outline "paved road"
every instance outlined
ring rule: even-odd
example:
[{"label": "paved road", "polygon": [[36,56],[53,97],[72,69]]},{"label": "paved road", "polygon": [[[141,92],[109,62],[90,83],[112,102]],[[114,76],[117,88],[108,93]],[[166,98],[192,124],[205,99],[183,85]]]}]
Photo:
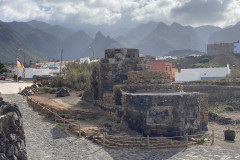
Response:
[{"label": "paved road", "polygon": [[[219,159],[240,159],[240,155],[234,152],[218,149],[211,147],[196,146],[186,149],[187,150],[181,149],[155,150],[151,151],[141,150],[126,150],[128,149],[121,150],[105,149],[87,140],[82,139],[78,139],[69,136],[62,130],[53,122],[44,118],[45,117],[41,115],[28,106],[26,102],[20,95],[14,94],[3,94],[2,96],[6,102],[15,103],[19,106],[22,113],[26,139],[27,148],[27,152],[30,160],[76,160],[81,159],[98,160],[109,160],[113,159],[120,160],[145,160],[149,159],[153,160],[164,159],[180,160],[187,159],[196,159],[200,160]],[[5,93],[10,93],[5,90],[9,88],[4,85],[9,83],[4,83],[0,82],[0,92]],[[13,86],[12,92],[17,93],[19,88]],[[12,85],[18,85],[13,83],[12,83]]]},{"label": "paved road", "polygon": [[3,94],[14,94],[19,92],[19,88],[23,89],[28,86],[30,86],[33,84],[31,83],[15,82],[0,80],[0,93]]}]

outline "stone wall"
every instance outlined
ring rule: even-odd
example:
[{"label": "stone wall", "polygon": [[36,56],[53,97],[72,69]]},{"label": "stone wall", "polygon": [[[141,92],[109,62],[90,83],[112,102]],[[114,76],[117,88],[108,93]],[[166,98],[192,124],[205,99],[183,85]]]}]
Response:
[{"label": "stone wall", "polygon": [[171,80],[169,80],[168,75],[166,72],[158,71],[129,71],[127,75],[127,83],[132,84],[163,84],[167,84],[171,82]]},{"label": "stone wall", "polygon": [[172,136],[178,134],[182,134],[183,132],[187,132],[191,134],[202,129],[203,127],[202,125],[206,126],[208,122],[208,103],[204,103],[207,102],[207,95],[203,94],[195,93],[167,94],[154,94],[124,93],[122,96],[122,105],[126,111],[125,116],[126,121],[128,122],[130,127],[136,130],[145,134]]},{"label": "stone wall", "polygon": [[238,86],[231,86],[213,85],[184,85],[183,87],[183,91],[188,92],[194,92],[207,93],[208,95],[208,100],[209,104],[214,104],[217,102],[225,102],[230,101],[233,99],[239,99],[240,101],[240,87]]},{"label": "stone wall", "polygon": [[25,147],[25,139],[23,125],[21,117],[21,113],[16,105],[12,105],[6,102],[2,101],[2,99],[0,96],[0,159],[3,160],[13,159],[14,160],[25,160],[27,159],[27,155]]},{"label": "stone wall", "polygon": [[139,53],[138,49],[128,49],[125,48],[121,49],[111,49],[105,50],[105,56],[94,70],[91,76],[90,81],[84,94],[83,97],[84,100],[89,101],[102,99],[104,93],[109,93],[113,92],[113,86],[119,84],[123,84],[123,82],[127,80],[127,73],[130,71],[144,70],[143,59],[139,57]]},{"label": "stone wall", "polygon": [[171,84],[167,73],[160,71],[151,71],[143,66],[142,60],[139,56],[138,50],[134,49],[111,49],[105,51],[105,58],[101,60],[98,66],[94,70],[89,84],[83,96],[83,100],[96,104],[116,119],[118,119],[126,121],[132,129],[136,130],[146,135],[157,135],[170,136],[183,135],[183,132],[187,132],[190,134],[202,129],[207,129],[206,126],[208,122],[208,106],[207,95],[198,93],[184,93],[182,85],[176,84]]}]

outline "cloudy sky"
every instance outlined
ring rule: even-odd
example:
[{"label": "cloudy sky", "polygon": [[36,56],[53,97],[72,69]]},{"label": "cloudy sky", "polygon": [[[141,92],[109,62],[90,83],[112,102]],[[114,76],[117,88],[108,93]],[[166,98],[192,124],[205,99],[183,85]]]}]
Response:
[{"label": "cloudy sky", "polygon": [[209,24],[223,27],[237,23],[240,19],[240,0],[0,0],[0,20],[5,21],[26,21],[34,19],[52,23],[69,25],[70,26],[76,26],[82,24],[99,26],[100,25],[106,25],[110,26],[119,23],[124,19],[124,22],[135,23],[145,23],[149,21],[164,22],[168,24],[175,22],[181,23],[183,25],[191,25],[196,26]]}]

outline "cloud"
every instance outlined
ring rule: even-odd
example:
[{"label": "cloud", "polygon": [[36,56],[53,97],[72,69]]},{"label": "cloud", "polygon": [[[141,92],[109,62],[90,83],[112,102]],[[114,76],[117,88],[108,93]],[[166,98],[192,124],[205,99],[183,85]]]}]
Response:
[{"label": "cloud", "polygon": [[192,0],[182,5],[175,8],[171,11],[171,18],[186,24],[193,24],[197,25],[202,24],[219,24],[224,21],[229,17],[226,13],[230,4],[234,1],[231,0]]},{"label": "cloud", "polygon": [[112,25],[117,23],[118,21],[127,17],[131,21],[137,22],[158,21],[162,21],[166,23],[171,23],[176,21],[184,25],[197,25],[204,24],[227,25],[235,23],[240,19],[240,12],[238,8],[240,4],[239,0],[54,0],[0,0],[0,20],[6,21],[10,21],[14,20],[19,21],[26,21],[34,19],[50,22],[74,25],[80,24],[103,25]]}]

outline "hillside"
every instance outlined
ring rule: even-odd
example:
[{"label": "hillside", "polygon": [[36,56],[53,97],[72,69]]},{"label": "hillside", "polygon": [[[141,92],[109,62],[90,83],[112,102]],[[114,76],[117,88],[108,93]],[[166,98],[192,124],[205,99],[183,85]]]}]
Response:
[{"label": "hillside", "polygon": [[[93,50],[94,54],[95,54],[95,58],[100,58],[104,57],[104,52],[106,49],[115,48],[121,48],[122,46],[122,45],[110,37],[108,35],[107,37],[105,36],[99,31],[96,35],[93,41],[90,45]],[[93,54],[91,49],[89,48],[87,48],[82,56],[85,56],[92,57],[92,53]]]},{"label": "hillside", "polygon": [[68,60],[81,59],[79,58],[83,57],[83,53],[88,49],[93,40],[90,36],[89,36],[82,30],[78,32],[69,37],[63,41],[62,40],[61,45],[64,51],[64,60]]},{"label": "hillside", "polygon": [[24,41],[22,36],[16,32],[6,23],[0,21],[0,57],[1,57],[0,61],[6,63],[11,63],[15,64],[16,63],[16,59],[19,58],[22,62],[23,60],[23,51],[25,54],[25,60],[27,64],[29,62],[29,60],[38,61],[36,60],[40,61],[43,60],[44,55],[31,47]]},{"label": "hillside", "polygon": [[123,35],[118,37],[116,40],[122,44],[124,46],[129,47],[133,47],[135,46],[151,32],[157,27],[158,23],[154,22],[148,22],[150,23],[140,25],[134,28],[129,30],[128,32]]},{"label": "hillside", "polygon": [[[20,34],[23,38],[26,43],[33,48],[38,51],[46,55],[51,58],[53,56],[59,53],[60,43],[57,37],[51,34],[49,34],[39,29],[31,27],[31,26],[24,22],[9,22],[11,23],[7,23],[11,26],[11,28]],[[53,58],[55,58],[54,56]]]},{"label": "hillside", "polygon": [[195,31],[198,37],[202,39],[207,45],[209,37],[212,33],[213,33],[218,31],[222,29],[219,27],[208,25],[204,25],[206,26],[202,26],[194,28]]},{"label": "hillside", "polygon": [[157,56],[165,55],[167,53],[174,50],[188,49],[199,50],[203,50],[205,46],[205,44],[196,34],[193,28],[189,26],[183,26],[179,24],[175,23],[169,26],[163,23],[159,23],[156,29],[153,31],[139,43],[136,47],[139,48],[141,53],[144,54],[149,54]]},{"label": "hillside", "polygon": [[[185,68],[192,68],[195,64],[195,66],[214,67],[226,67],[228,63],[231,69],[239,69],[240,71],[240,55],[232,54],[220,54],[222,55],[208,56],[208,55],[200,57],[195,57],[179,58],[175,60],[169,60],[171,59],[165,60],[172,63],[174,68],[184,69]],[[207,59],[209,60],[206,60]]]},{"label": "hillside", "polygon": [[182,57],[183,57],[191,55],[202,55],[207,53],[205,53],[200,51],[187,49],[183,49],[185,50],[176,50],[172,51],[165,55],[171,56]]},{"label": "hillside", "polygon": [[235,42],[240,39],[240,23],[235,24],[237,25],[230,26],[220,30],[210,35],[209,39],[209,43],[222,42],[226,42],[230,43]]}]

